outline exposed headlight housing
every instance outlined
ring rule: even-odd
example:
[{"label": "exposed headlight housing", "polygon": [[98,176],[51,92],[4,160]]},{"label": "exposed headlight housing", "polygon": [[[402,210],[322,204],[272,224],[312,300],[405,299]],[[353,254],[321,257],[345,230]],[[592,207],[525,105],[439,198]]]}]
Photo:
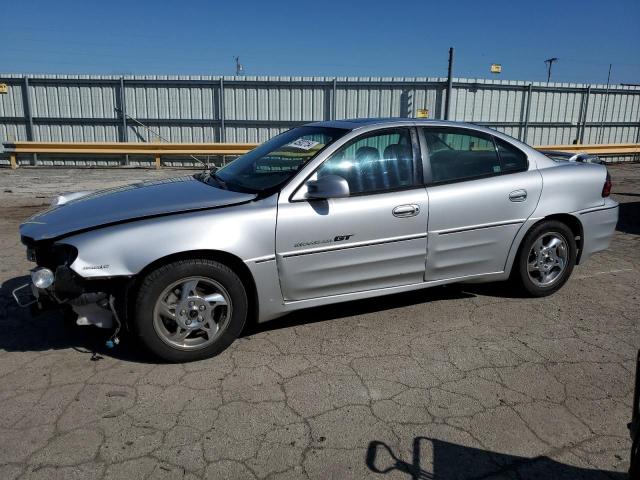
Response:
[{"label": "exposed headlight housing", "polygon": [[32,282],[37,288],[41,289],[45,289],[50,287],[54,283],[55,277],[54,273],[50,270],[46,268],[40,267],[31,271],[31,278]]},{"label": "exposed headlight housing", "polygon": [[71,245],[62,243],[38,242],[34,242],[23,236],[22,241],[27,247],[27,252],[26,256],[27,260],[34,262],[40,267],[45,267],[55,272],[57,267],[63,265],[70,265],[74,262],[78,255],[77,249]]}]

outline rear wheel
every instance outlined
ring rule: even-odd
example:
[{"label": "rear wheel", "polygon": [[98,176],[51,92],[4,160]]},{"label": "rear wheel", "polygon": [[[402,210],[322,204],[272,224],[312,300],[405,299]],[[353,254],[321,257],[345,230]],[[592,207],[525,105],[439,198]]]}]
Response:
[{"label": "rear wheel", "polygon": [[552,220],[543,222],[535,226],[525,237],[518,255],[516,268],[514,272],[516,278],[527,293],[533,296],[540,297],[549,295],[561,288],[568,279],[575,265],[577,249],[573,232],[562,222]]},{"label": "rear wheel", "polygon": [[174,262],[156,269],[145,278],[139,290],[135,307],[134,325],[141,340],[152,352],[166,360],[174,362],[186,362],[211,357],[226,349],[240,334],[245,323],[247,314],[247,297],[243,284],[236,274],[223,264],[205,259],[194,259]]}]

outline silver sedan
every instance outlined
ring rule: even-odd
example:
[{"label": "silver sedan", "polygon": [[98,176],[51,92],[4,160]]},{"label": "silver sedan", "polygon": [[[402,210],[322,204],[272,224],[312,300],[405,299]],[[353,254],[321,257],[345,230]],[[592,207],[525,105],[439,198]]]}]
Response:
[{"label": "silver sedan", "polygon": [[557,162],[501,132],[469,124],[401,119],[368,119],[314,123],[286,131],[217,171],[94,192],[82,192],[58,197],[49,211],[36,215],[21,226],[22,239],[35,266],[31,282],[14,293],[20,303],[36,302],[41,308],[70,304],[80,323],[115,328],[109,342],[117,343],[119,328],[125,323],[151,351],[170,361],[189,361],[220,353],[238,336],[248,320],[263,322],[302,308],[379,296],[456,282],[511,281],[529,296],[548,296],[563,286],[577,263],[608,247],[618,216],[618,204],[609,198],[612,183],[604,165],[574,162]]}]

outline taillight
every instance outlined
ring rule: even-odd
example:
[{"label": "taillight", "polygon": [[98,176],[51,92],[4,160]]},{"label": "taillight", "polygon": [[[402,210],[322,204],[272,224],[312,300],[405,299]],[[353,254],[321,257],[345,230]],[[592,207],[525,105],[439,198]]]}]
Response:
[{"label": "taillight", "polygon": [[609,197],[611,192],[612,184],[611,178],[609,173],[607,171],[606,179],[604,185],[602,189],[602,197]]}]

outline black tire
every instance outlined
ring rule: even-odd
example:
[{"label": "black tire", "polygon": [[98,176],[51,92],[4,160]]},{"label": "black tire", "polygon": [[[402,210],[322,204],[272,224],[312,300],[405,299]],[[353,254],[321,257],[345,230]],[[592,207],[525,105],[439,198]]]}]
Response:
[{"label": "black tire", "polygon": [[[524,293],[530,296],[537,297],[544,297],[552,294],[561,288],[569,278],[575,265],[577,253],[577,248],[574,235],[570,228],[565,224],[556,220],[544,221],[534,226],[526,235],[522,242],[517,256],[515,260],[511,277],[519,286]],[[568,248],[566,265],[564,269],[550,285],[546,286],[542,286],[535,283],[529,276],[528,263],[530,253],[534,243],[537,239],[546,234],[558,234],[562,236],[566,242]]]},{"label": "black tire", "polygon": [[[176,363],[195,361],[215,356],[227,348],[240,334],[245,324],[248,310],[248,303],[246,291],[241,280],[232,270],[222,263],[206,259],[189,259],[178,261],[161,266],[147,275],[142,282],[135,298],[133,325],[134,329],[141,341],[151,352],[167,361]],[[154,309],[157,301],[164,290],[174,282],[193,276],[208,278],[223,286],[229,296],[233,306],[231,318],[227,320],[226,327],[212,343],[195,350],[183,350],[172,346],[163,341],[154,326]]]}]

